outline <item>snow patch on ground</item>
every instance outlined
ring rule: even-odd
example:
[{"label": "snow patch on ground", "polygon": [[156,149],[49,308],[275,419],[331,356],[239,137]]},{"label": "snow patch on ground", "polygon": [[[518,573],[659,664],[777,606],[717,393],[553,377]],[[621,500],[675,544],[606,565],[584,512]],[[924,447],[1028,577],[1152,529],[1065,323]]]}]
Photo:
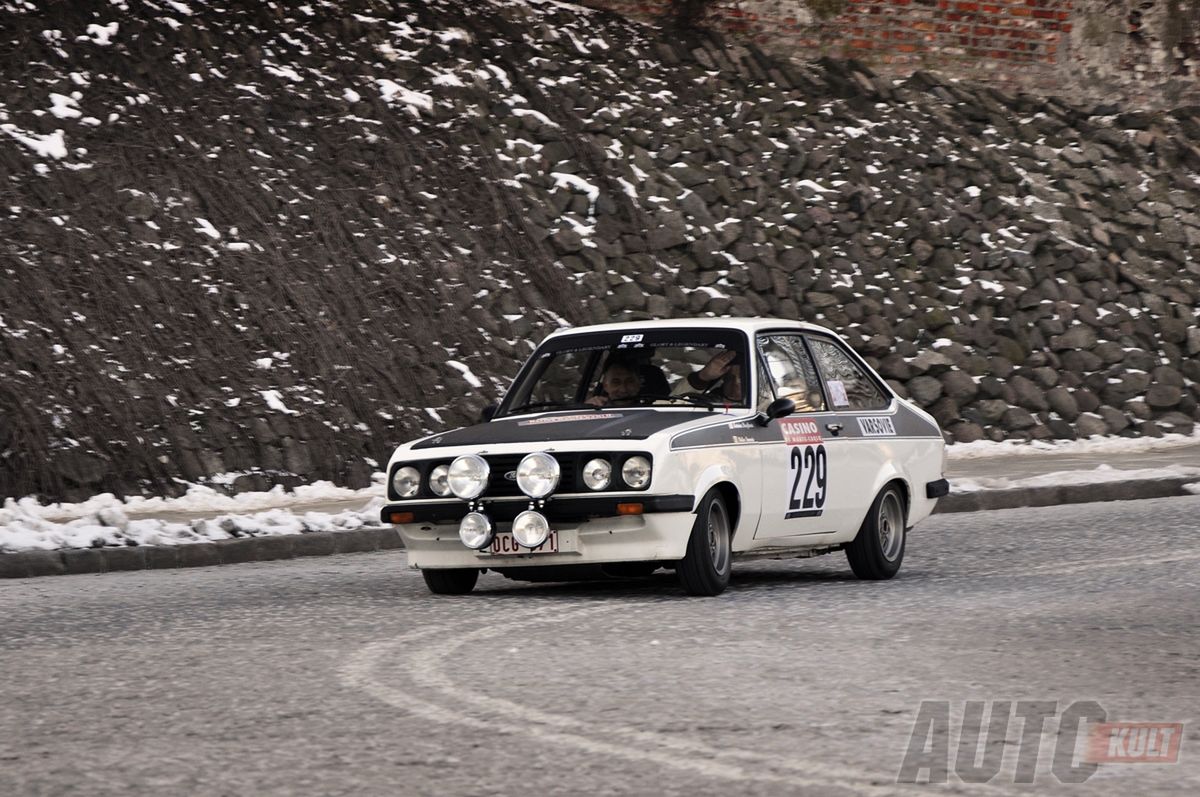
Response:
[{"label": "snow patch on ground", "polygon": [[133,546],[167,546],[191,544],[243,537],[267,536],[356,529],[366,526],[381,526],[378,516],[378,505],[364,509],[333,513],[309,512],[298,514],[286,509],[277,509],[245,515],[232,514],[186,522],[173,522],[156,519],[133,520],[118,508],[105,509],[95,515],[63,523],[55,523],[34,518],[19,518],[0,527],[0,553],[24,551]]},{"label": "snow patch on ground", "polygon": [[[292,506],[370,500],[382,494],[379,485],[358,490],[340,487],[328,481],[318,481],[311,484],[298,486],[290,493],[280,486],[264,492],[249,492],[231,496],[204,485],[191,485],[183,496],[172,498],[135,496],[121,499],[110,493],[99,494],[83,502],[43,504],[31,497],[19,499],[7,498],[0,510],[0,526],[10,524],[17,515],[58,522],[87,517],[108,508],[119,508],[130,516],[165,515],[170,513],[191,514],[199,516],[227,513],[244,513]],[[372,479],[378,485],[383,484],[384,474],[376,473]]]},{"label": "snow patch on ground", "polygon": [[180,498],[148,498],[134,497],[122,500],[105,493],[77,504],[40,504],[35,499],[6,500],[0,511],[0,553],[33,550],[144,545],[178,545],[241,537],[344,530],[381,525],[377,515],[384,502],[382,491],[383,473],[374,474],[375,486],[358,490],[338,487],[327,481],[301,486],[289,494],[278,486],[269,491],[228,496],[209,487],[194,485]]},{"label": "snow patch on ground", "polygon": [[[123,545],[177,545],[246,536],[289,534],[379,526],[378,513],[384,502],[383,472],[373,475],[374,486],[354,491],[322,481],[287,492],[282,488],[230,496],[206,486],[194,485],[180,498],[133,497],[122,500],[108,493],[74,504],[42,504],[32,498],[6,499],[0,510],[0,552]],[[1190,436],[1170,435],[1160,439],[1101,438],[1092,440],[1027,443],[978,443],[953,445],[947,448],[951,460],[977,460],[1012,456],[1099,455],[1160,451],[1199,443],[1199,433]],[[1123,470],[1104,463],[1096,467],[1059,470],[1022,478],[983,476],[951,479],[954,493],[1058,485],[1092,484],[1137,479],[1193,477],[1198,480],[1184,489],[1200,496],[1200,463]],[[462,362],[449,361],[469,382],[474,375]],[[427,409],[432,418],[437,412]]]},{"label": "snow patch on ground", "polygon": [[975,492],[983,490],[997,490],[1036,487],[1094,484],[1144,479],[1159,479],[1177,477],[1200,477],[1200,468],[1177,465],[1163,467],[1123,470],[1107,465],[1102,465],[1090,470],[1073,470],[1052,472],[1029,477],[1012,479],[1004,477],[964,478],[952,478],[951,483],[953,493]]},{"label": "snow patch on ground", "polygon": [[999,442],[983,441],[948,445],[946,451],[948,460],[962,460],[1003,456],[1013,456],[1057,454],[1117,454],[1167,450],[1200,443],[1200,427],[1192,435],[1168,434],[1160,438],[1131,438],[1107,437],[1070,441],[1065,440],[1043,441],[1007,441]]}]

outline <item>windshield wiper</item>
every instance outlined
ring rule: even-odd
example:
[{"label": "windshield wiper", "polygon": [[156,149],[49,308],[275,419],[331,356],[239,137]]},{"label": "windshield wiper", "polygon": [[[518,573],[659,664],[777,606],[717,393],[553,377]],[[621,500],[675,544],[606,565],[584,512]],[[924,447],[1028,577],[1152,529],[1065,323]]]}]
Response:
[{"label": "windshield wiper", "polygon": [[637,396],[636,399],[639,403],[644,403],[662,401],[678,401],[695,404],[710,409],[714,409],[717,405],[708,399],[697,395],[686,394],[682,395],[651,395]]},{"label": "windshield wiper", "polygon": [[525,411],[540,409],[554,408],[561,409],[583,409],[596,410],[601,408],[594,405],[578,402],[548,401],[540,401],[538,402],[531,402],[508,410],[505,414],[509,415]]}]

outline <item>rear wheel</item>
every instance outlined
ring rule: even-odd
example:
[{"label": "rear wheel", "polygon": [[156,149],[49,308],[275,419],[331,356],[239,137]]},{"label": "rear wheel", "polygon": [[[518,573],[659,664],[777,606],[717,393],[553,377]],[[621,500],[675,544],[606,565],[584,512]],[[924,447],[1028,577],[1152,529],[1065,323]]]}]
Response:
[{"label": "rear wheel", "polygon": [[427,569],[420,571],[431,593],[445,595],[460,595],[469,593],[474,589],[481,571],[477,569],[472,568],[468,569]]},{"label": "rear wheel", "polygon": [[896,485],[889,485],[882,490],[872,504],[856,537],[846,548],[847,557],[852,570],[858,578],[866,580],[884,580],[892,578],[900,568],[905,550],[906,536],[906,515],[902,493]]},{"label": "rear wheel", "polygon": [[695,520],[684,558],[679,563],[676,570],[680,583],[688,594],[699,596],[714,596],[723,592],[729,583],[731,571],[731,544],[732,530],[728,511],[719,493],[714,490],[708,493],[702,501]]}]

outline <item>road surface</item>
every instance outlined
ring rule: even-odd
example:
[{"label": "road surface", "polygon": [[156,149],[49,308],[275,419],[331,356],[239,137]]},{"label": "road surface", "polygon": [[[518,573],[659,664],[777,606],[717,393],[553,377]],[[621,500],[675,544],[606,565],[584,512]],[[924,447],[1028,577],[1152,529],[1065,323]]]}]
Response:
[{"label": "road surface", "polygon": [[[1200,497],[934,516],[914,530],[902,574],[890,583],[855,582],[842,556],[737,565],[731,590],[716,599],[684,598],[668,573],[643,582],[525,585],[487,573],[472,596],[435,599],[398,551],[209,568],[46,578],[0,582],[0,794],[9,795],[407,795],[551,794],[780,795],[1016,793],[1200,794],[1200,635]],[[1021,724],[1010,722],[1000,771],[986,786],[965,782],[955,774],[958,728],[968,700],[1051,701],[1059,713],[1076,701],[1096,701],[1111,719],[1186,723],[1180,764],[1104,764],[1082,785],[1061,785],[1051,772],[1058,712],[1049,717],[1033,786],[1014,784]],[[947,749],[929,741],[930,755],[949,749],[946,785],[898,783],[919,708],[924,701],[948,701],[953,736]]]}]

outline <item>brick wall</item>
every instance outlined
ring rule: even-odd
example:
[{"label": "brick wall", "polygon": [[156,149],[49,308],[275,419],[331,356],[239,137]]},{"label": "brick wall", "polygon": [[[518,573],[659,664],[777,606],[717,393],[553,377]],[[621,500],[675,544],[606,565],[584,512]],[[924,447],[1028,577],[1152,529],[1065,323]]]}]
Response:
[{"label": "brick wall", "polygon": [[[858,59],[885,76],[903,77],[918,69],[935,70],[947,75],[983,81],[1004,89],[1058,94],[1081,103],[1118,101],[1139,107],[1164,107],[1200,102],[1200,0],[746,0],[714,3],[705,22],[728,33],[752,38],[768,51],[803,60],[824,55]],[[589,0],[590,5],[645,19],[661,17],[668,3],[624,0]]]}]

